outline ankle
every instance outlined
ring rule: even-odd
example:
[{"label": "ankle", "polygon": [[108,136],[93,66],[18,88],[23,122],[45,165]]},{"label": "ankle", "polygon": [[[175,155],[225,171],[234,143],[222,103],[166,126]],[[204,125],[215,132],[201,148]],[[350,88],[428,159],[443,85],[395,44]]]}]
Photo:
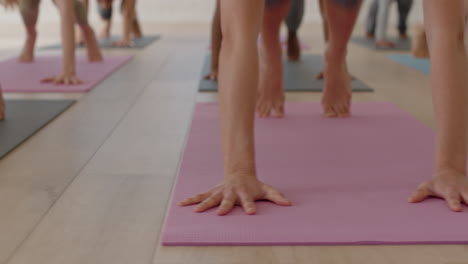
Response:
[{"label": "ankle", "polygon": [[325,56],[324,56],[326,64],[335,64],[333,65],[340,64],[344,64],[346,63],[346,59],[347,51],[342,49],[335,49],[327,48],[325,52]]},{"label": "ankle", "polygon": [[288,31],[288,38],[292,39],[290,38],[296,38],[297,36],[297,31]]}]

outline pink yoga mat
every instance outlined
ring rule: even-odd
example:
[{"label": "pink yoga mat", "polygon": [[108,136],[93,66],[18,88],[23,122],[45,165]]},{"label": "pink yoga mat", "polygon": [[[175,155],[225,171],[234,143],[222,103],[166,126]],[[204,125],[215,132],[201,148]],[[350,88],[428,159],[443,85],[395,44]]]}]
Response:
[{"label": "pink yoga mat", "polygon": [[176,206],[176,202],[191,195],[207,190],[222,181],[222,164],[217,105],[211,104],[199,104],[196,108],[192,125],[163,232],[162,245],[327,245],[374,244],[459,244],[468,242],[468,207],[461,213],[450,212],[442,200],[435,199],[419,204],[407,204],[406,199],[422,181],[431,177],[433,171],[434,141],[434,132],[390,103],[360,103],[354,105],[352,119],[328,119],[321,117],[320,104],[314,103],[287,104],[287,117],[283,119],[273,119],[257,120],[256,129],[258,171],[260,179],[279,188],[295,204],[291,207],[281,207],[265,202],[258,203],[258,214],[254,216],[245,216],[239,206],[228,216],[216,216],[214,210],[204,213],[194,213],[191,206],[184,208]]},{"label": "pink yoga mat", "polygon": [[35,62],[29,63],[19,63],[16,58],[8,59],[0,62],[0,81],[4,92],[23,93],[60,92],[60,93],[73,92],[86,92],[90,90],[112,73],[118,69],[130,60],[132,56],[106,56],[103,62],[92,63],[88,62],[86,58],[82,57],[77,57],[77,74],[80,79],[87,82],[79,85],[58,85],[41,83],[40,80],[56,75],[61,73],[62,61],[61,56],[42,56],[36,58]]}]

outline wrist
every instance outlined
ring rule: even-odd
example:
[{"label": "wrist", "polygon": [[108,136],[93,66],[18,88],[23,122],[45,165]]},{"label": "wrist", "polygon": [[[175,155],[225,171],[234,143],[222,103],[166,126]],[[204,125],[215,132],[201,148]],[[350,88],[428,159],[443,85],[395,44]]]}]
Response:
[{"label": "wrist", "polygon": [[465,178],[466,176],[466,169],[464,169],[460,170],[460,169],[445,165],[446,166],[438,166],[436,167],[434,176],[437,177],[458,177]]},{"label": "wrist", "polygon": [[71,69],[66,68],[63,70],[63,74],[66,75],[76,75],[76,74],[75,70],[70,68]]},{"label": "wrist", "polygon": [[237,165],[239,166],[227,166],[224,170],[224,175],[226,179],[235,178],[256,178],[256,170],[255,165],[249,165],[241,166]]},{"label": "wrist", "polygon": [[436,172],[454,171],[459,173],[466,174],[467,168],[466,155],[441,155],[437,158],[436,167]]}]

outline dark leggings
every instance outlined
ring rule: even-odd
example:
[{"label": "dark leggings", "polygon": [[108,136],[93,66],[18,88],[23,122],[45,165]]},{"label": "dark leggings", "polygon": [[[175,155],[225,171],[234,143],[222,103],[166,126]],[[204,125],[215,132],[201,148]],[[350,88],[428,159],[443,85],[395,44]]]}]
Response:
[{"label": "dark leggings", "polygon": [[[98,10],[100,17],[104,20],[111,20],[113,12],[112,4],[109,8],[105,8],[100,4],[98,4]],[[124,4],[125,0],[122,0],[121,3],[121,7],[120,5],[121,11],[122,11]]]}]

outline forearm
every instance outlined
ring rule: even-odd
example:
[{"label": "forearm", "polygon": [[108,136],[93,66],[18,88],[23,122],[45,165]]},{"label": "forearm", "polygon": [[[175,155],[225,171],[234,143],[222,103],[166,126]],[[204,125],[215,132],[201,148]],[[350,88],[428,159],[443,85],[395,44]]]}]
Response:
[{"label": "forearm", "polygon": [[74,0],[57,0],[57,4],[60,12],[61,20],[61,34],[63,50],[63,73],[68,74],[75,74],[75,41],[74,24],[75,20],[74,7]]},{"label": "forearm", "polygon": [[444,2],[436,0],[424,0],[425,21],[429,47],[431,55],[431,78],[437,128],[437,145],[436,168],[440,170],[447,168],[458,170],[459,172],[466,173],[467,145],[468,91],[467,93],[468,74],[467,59],[462,36],[464,31],[463,22],[464,16],[462,0],[456,0]]},{"label": "forearm", "polygon": [[224,40],[222,44],[219,82],[222,142],[223,143],[224,165],[225,175],[246,175],[255,176],[254,120],[256,97],[256,91],[258,84],[258,60],[257,39],[262,19],[262,12],[264,4],[264,0],[221,0],[222,26]]}]

